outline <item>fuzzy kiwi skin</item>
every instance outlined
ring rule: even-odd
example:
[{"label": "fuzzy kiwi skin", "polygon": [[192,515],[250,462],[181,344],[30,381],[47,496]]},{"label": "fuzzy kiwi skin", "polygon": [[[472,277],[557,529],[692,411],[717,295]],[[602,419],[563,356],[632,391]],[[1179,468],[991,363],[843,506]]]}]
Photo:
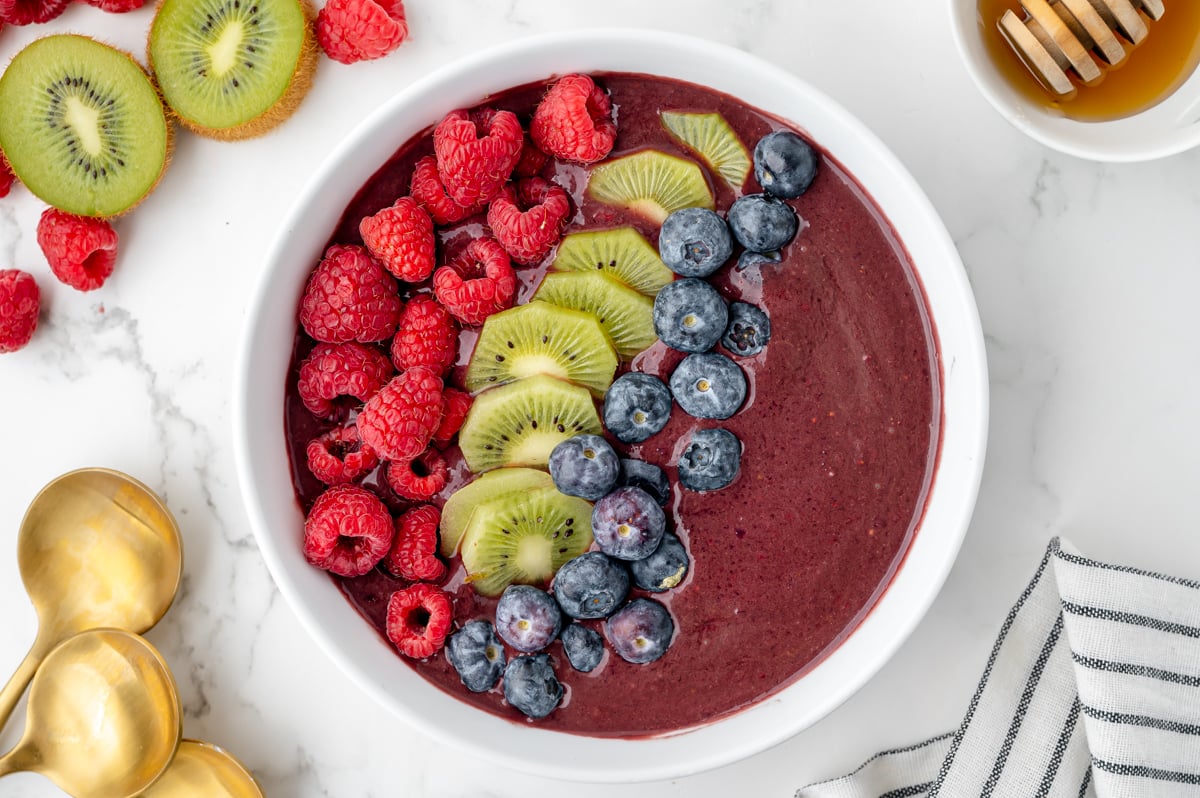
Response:
[{"label": "fuzzy kiwi skin", "polygon": [[[226,128],[214,128],[203,125],[178,113],[163,97],[163,102],[168,114],[186,129],[201,136],[224,141],[245,140],[263,135],[291,117],[312,86],[320,52],[315,33],[316,10],[309,0],[299,0],[306,22],[304,36],[292,79],[287,89],[274,104],[258,116],[242,124]],[[159,87],[148,34],[147,38],[146,55],[150,68],[151,77],[162,98],[161,86]],[[162,7],[161,1],[156,10],[156,18]],[[154,30],[153,19],[148,30]]]},{"label": "fuzzy kiwi skin", "polygon": [[[105,214],[83,213],[82,209],[68,208],[58,208],[61,210],[78,215],[109,219],[121,216],[129,212],[139,205],[157,188],[170,163],[174,150],[175,130],[166,104],[153,77],[141,63],[129,52],[89,36],[78,34],[51,34],[51,36],[60,36],[67,35],[89,40],[106,47],[125,57],[146,75],[163,109],[165,141],[163,164],[156,178],[140,197],[121,210]],[[9,166],[16,178],[28,188],[29,184],[19,165],[10,161]],[[47,200],[47,204],[52,204]]]}]

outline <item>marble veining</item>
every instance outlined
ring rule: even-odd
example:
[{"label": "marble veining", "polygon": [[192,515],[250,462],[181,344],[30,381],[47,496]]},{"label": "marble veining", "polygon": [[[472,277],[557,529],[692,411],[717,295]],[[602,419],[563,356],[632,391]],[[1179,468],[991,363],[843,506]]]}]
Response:
[{"label": "marble veining", "polygon": [[[431,740],[379,708],[331,664],[280,598],[258,553],[243,508],[231,451],[231,377],[249,289],[285,211],[312,169],[350,129],[395,91],[458,56],[533,33],[608,25],[680,31],[743,49],[779,64],[833,96],[873,129],[911,171],[946,222],[977,296],[991,373],[991,438],[977,511],[955,568],[923,623],[875,679],[816,727],[745,762],[672,782],[626,787],[571,785],[577,797],[787,795],[803,783],[841,773],[876,751],[943,732],[957,724],[1000,623],[1053,533],[1062,533],[1095,557],[1200,578],[1200,549],[1193,498],[1200,476],[1199,391],[1200,151],[1145,164],[1102,165],[1048,151],[1007,125],[976,92],[953,50],[945,3],[671,0],[614,0],[601,6],[545,0],[407,0],[412,39],[388,59],[350,66],[321,62],[313,92],[290,122],[263,139],[227,145],[182,134],[164,183],[139,209],[116,222],[122,247],[116,273],[101,290],[83,295],[54,281],[33,234],[43,206],[19,186],[0,205],[0,266],[34,272],[45,298],[40,331],[26,351],[0,357],[0,609],[0,676],[12,671],[32,641],[36,622],[17,575],[14,541],[24,506],[56,474],[85,465],[106,465],[134,474],[164,496],[179,520],[185,541],[185,578],[176,604],[149,636],[167,657],[180,684],[187,734],[228,746],[253,769],[271,796],[518,796],[562,794],[564,784],[511,771]],[[76,3],[57,21],[39,28],[4,28],[0,60],[49,30],[88,32],[140,53],[153,8],[113,16]],[[38,776],[18,775],[0,781],[0,796],[40,798],[62,794]],[[19,717],[0,737],[6,749],[20,732]]]}]

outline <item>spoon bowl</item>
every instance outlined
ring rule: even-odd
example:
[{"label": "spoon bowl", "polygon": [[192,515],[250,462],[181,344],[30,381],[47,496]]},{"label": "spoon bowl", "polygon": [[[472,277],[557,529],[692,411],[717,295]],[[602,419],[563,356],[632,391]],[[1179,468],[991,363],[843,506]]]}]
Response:
[{"label": "spoon bowl", "polygon": [[18,561],[21,577],[39,618],[38,633],[29,652],[0,694],[0,729],[4,725],[41,661],[51,649],[71,636],[88,629],[113,628],[140,634],[154,625],[170,607],[178,588],[182,572],[182,546],[177,523],[160,499],[142,483],[124,474],[106,468],[80,469],[58,477],[39,492],[27,510],[18,534]]},{"label": "spoon bowl", "polygon": [[263,792],[247,769],[233,756],[219,747],[210,743],[193,740],[183,740],[170,767],[149,789],[142,793],[142,798],[263,798]]},{"label": "spoon bowl", "polygon": [[143,638],[120,629],[94,629],[75,635],[51,650],[38,669],[30,687],[25,732],[15,747],[0,759],[0,777],[19,771],[40,772],[74,798],[131,798],[153,784],[170,764],[178,746],[182,729],[182,712],[173,677],[160,654]]}]

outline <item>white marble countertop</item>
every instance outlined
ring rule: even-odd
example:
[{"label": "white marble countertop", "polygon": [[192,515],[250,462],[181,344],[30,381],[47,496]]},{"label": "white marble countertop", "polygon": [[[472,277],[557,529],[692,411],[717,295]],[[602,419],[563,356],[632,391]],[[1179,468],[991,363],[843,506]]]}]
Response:
[{"label": "white marble countertop", "polygon": [[[961,556],[937,602],[907,643],[873,681],[816,727],[746,762],[673,782],[630,787],[572,786],[576,796],[669,796],[788,795],[799,785],[846,771],[878,749],[912,742],[955,727],[1000,624],[1053,534],[1064,534],[1090,556],[1200,577],[1200,545],[1194,499],[1200,479],[1200,349],[1200,151],[1145,164],[1112,167],[1056,154],[1018,134],[975,92],[954,51],[943,3],[669,0],[610,0],[605,6],[549,0],[407,0],[413,39],[385,60],[348,66],[322,60],[313,91],[292,120],[263,139],[229,145],[180,134],[172,164],[156,194],[117,225],[122,247],[115,274],[101,290],[83,295],[53,280],[33,232],[43,206],[20,187],[0,203],[0,266],[34,272],[44,293],[41,328],[25,351],[0,357],[0,677],[12,671],[33,639],[36,621],[16,571],[15,538],[26,504],[53,476],[84,465],[104,465],[136,475],[164,497],[182,524],[186,553],[184,589],[165,620],[148,635],[173,666],[183,695],[186,734],[224,744],[247,763],[272,796],[360,795],[517,796],[550,794],[562,785],[504,769],[428,740],[368,700],[318,650],[279,595],[258,553],[242,506],[231,446],[231,382],[248,292],[289,201],[330,148],[392,92],[452,59],[504,39],[599,24],[671,29],[734,45],[780,64],[838,99],[880,135],[930,195],[961,251],[980,306],[991,369],[991,436],[980,498]],[[7,59],[32,37],[51,30],[86,32],[141,53],[150,8],[117,17],[77,4],[51,25],[0,33],[0,58]],[[38,775],[5,778],[0,794],[30,798],[60,794]]]}]

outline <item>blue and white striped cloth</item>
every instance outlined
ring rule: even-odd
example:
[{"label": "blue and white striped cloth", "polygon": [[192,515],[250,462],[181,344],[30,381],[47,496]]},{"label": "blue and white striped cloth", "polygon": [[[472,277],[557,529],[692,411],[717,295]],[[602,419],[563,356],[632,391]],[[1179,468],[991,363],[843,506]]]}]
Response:
[{"label": "blue and white striped cloth", "polygon": [[1021,797],[1058,798],[1137,796],[1176,798],[1200,796],[1200,582],[1102,563],[1082,557],[1066,540],[1053,539],[1032,580],[1006,618],[961,725],[955,731],[907,748],[881,752],[848,776],[799,789],[795,798]]}]

